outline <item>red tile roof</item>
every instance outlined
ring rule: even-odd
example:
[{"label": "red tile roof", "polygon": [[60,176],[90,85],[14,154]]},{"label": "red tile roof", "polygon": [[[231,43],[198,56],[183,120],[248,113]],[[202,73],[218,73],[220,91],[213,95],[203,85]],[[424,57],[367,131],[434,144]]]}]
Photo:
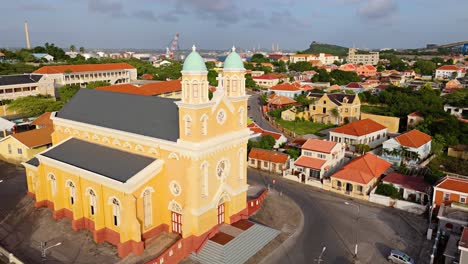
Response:
[{"label": "red tile roof", "polygon": [[438,70],[453,71],[460,71],[463,69],[459,67],[454,65],[445,65],[436,69]]},{"label": "red tile roof", "polygon": [[270,80],[283,78],[287,77],[283,74],[265,74],[260,76],[254,77],[251,78],[255,79],[265,79]]},{"label": "red tile roof", "polygon": [[275,163],[279,163],[283,164],[286,163],[289,158],[289,155],[274,151],[267,150],[256,148],[252,148],[248,156],[250,158],[259,160],[268,161]]},{"label": "red tile roof", "polygon": [[371,133],[385,129],[386,129],[386,127],[370,119],[365,119],[357,121],[345,125],[334,129],[332,132],[340,133],[349,135],[360,136],[366,135]]},{"label": "red tile roof", "polygon": [[347,86],[346,84],[346,88],[357,89],[362,89],[363,87],[360,83],[354,82],[349,83]]},{"label": "red tile roof", "polygon": [[44,126],[44,127],[48,126],[52,127],[53,125],[53,123],[51,119],[50,118],[51,112],[45,112],[45,113],[36,118],[32,123],[31,121],[31,125],[40,126]]},{"label": "red tile roof", "polygon": [[142,88],[135,86],[131,84],[118,84],[116,85],[104,86],[95,88],[95,90],[99,90],[104,91],[121,93],[142,95],[149,96],[151,95],[144,89],[140,89]]},{"label": "red tile roof", "polygon": [[464,227],[463,230],[459,243],[459,247],[462,247],[468,249],[468,227]]},{"label": "red tile roof", "polygon": [[143,79],[148,80],[152,80],[153,79],[153,75],[151,74],[144,74],[140,77]]},{"label": "red tile roof", "polygon": [[336,146],[337,143],[333,141],[322,140],[316,139],[308,139],[302,147],[302,149],[303,149],[320,152],[325,153],[331,153],[332,149]]},{"label": "red tile roof", "polygon": [[270,88],[269,89],[269,90],[278,91],[299,91],[301,87],[299,83],[282,83],[284,84],[279,84],[274,86]]},{"label": "red tile roof", "polygon": [[272,136],[275,140],[277,140],[281,138],[282,134],[269,131],[263,129],[257,126],[258,127],[250,127],[250,130],[253,132],[257,134],[258,133],[262,134],[262,136],[266,136],[268,135]]},{"label": "red tile roof", "polygon": [[432,140],[431,136],[417,130],[412,130],[410,131],[405,133],[398,136],[394,138],[396,141],[400,143],[400,145],[413,148],[418,148],[423,145],[431,141]]},{"label": "red tile roof", "polygon": [[105,91],[122,93],[143,95],[148,96],[153,96],[171,92],[181,91],[181,80],[173,80],[171,81],[153,82],[145,84],[139,87],[129,84],[122,84],[100,87],[96,88],[96,90],[100,90]]},{"label": "red tile roof", "polygon": [[446,177],[434,187],[439,188],[443,189],[455,191],[468,194],[468,181],[467,179],[459,178]]},{"label": "red tile roof", "polygon": [[319,159],[306,156],[300,156],[295,162],[294,164],[297,166],[305,167],[320,170],[324,164],[325,164],[326,160]]},{"label": "red tile roof", "polygon": [[44,128],[31,130],[24,132],[13,134],[11,136],[19,141],[23,144],[30,148],[33,148],[43,146],[48,144],[52,144],[52,140],[51,135],[53,131],[53,127],[48,127]]},{"label": "red tile roof", "polygon": [[432,186],[423,180],[425,179],[418,177],[405,175],[395,172],[391,172],[381,180],[384,182],[400,185],[407,189],[415,190],[421,192],[428,192]]},{"label": "red tile roof", "polygon": [[296,103],[296,101],[290,98],[283,96],[275,96],[267,103],[280,106],[288,105]]},{"label": "red tile roof", "polygon": [[423,117],[423,115],[419,112],[413,112],[411,113],[407,116],[419,117]]},{"label": "red tile roof", "polygon": [[70,65],[46,66],[45,65],[32,73],[47,74],[51,74],[64,73],[68,71],[75,72],[84,72],[107,71],[115,70],[132,69],[136,69],[128,63],[108,63],[106,64],[92,64]]},{"label": "red tile roof", "polygon": [[391,163],[375,155],[370,153],[366,153],[366,154],[355,159],[343,167],[331,177],[354,182],[364,184],[368,184],[372,179],[380,177],[383,173],[391,167]]}]

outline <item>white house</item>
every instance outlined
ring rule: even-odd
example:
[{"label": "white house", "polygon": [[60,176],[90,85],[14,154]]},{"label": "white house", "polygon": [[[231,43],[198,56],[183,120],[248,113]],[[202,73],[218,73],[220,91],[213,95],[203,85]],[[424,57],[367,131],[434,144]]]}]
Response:
[{"label": "white house", "polygon": [[0,76],[0,100],[8,99],[12,100],[16,99],[20,97],[31,96],[35,96],[40,94],[45,95],[55,96],[54,81],[50,78],[46,76],[39,74],[22,74],[20,75],[8,75]]},{"label": "white house", "polygon": [[48,61],[49,62],[53,61],[54,59],[54,57],[49,54],[45,53],[32,53],[32,55],[34,58],[39,60],[44,59]]},{"label": "white house", "polygon": [[354,151],[355,149],[355,145],[362,144],[368,145],[372,149],[377,147],[381,145],[387,138],[387,127],[384,126],[370,119],[362,119],[331,130],[329,134],[329,139],[336,142],[345,144],[347,149]]},{"label": "white house", "polygon": [[468,107],[457,107],[449,105],[444,105],[444,111],[450,114],[459,118],[461,118],[463,117],[463,113],[464,111],[468,111]]},{"label": "white house", "polygon": [[290,59],[291,63],[294,63],[302,61],[320,61],[321,64],[326,65],[332,64],[336,61],[337,61],[341,62],[342,60],[337,56],[330,54],[321,53],[319,54],[295,54],[290,56]]},{"label": "white house", "polygon": [[275,140],[275,144],[273,148],[278,149],[282,144],[287,142],[287,139],[283,134],[266,130],[265,130],[260,127],[255,123],[252,123],[248,125],[248,127],[251,131],[250,140],[256,141],[260,140],[262,136],[268,136],[266,135],[272,136]]},{"label": "white house", "polygon": [[295,82],[293,83],[284,83],[276,85],[268,89],[268,93],[275,93],[276,95],[283,96],[293,99],[296,95],[301,95],[304,91],[299,83]]},{"label": "white house", "polygon": [[395,165],[400,165],[401,161],[402,162],[408,165],[413,165],[419,163],[417,162],[423,160],[429,156],[431,149],[431,143],[432,139],[431,136],[417,130],[412,130],[393,138],[388,140],[383,143],[382,157]]},{"label": "white house", "polygon": [[451,79],[460,78],[464,76],[465,72],[466,71],[462,68],[454,65],[445,65],[436,69],[435,78],[438,79]]},{"label": "white house", "polygon": [[402,198],[406,200],[411,200],[420,204],[425,205],[430,201],[429,195],[432,187],[421,177],[404,175],[396,172],[391,172],[382,179],[383,184],[392,184],[396,188],[397,188],[402,195]]},{"label": "white house", "polygon": [[307,180],[319,180],[330,175],[336,171],[344,161],[345,149],[345,145],[343,144],[331,141],[315,139],[309,139],[301,146],[301,156],[294,162],[295,170],[303,173]]}]

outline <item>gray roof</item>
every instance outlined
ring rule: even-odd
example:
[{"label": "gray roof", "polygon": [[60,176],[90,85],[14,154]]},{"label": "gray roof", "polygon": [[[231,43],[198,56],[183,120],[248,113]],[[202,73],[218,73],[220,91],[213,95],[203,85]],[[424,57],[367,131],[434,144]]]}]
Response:
[{"label": "gray roof", "polygon": [[[330,99],[330,100],[336,104],[336,105],[341,106],[345,97],[348,98],[348,103],[353,103],[354,99],[355,99],[356,95],[345,94],[339,93],[327,93],[327,95]],[[313,97],[317,99],[322,97],[325,94],[315,93],[311,93],[310,92],[309,97]]]},{"label": "gray roof", "polygon": [[26,161],[26,163],[31,165],[35,167],[38,167],[40,163],[38,159],[34,157],[35,158],[29,159],[31,160]]},{"label": "gray roof", "polygon": [[175,142],[179,137],[179,121],[178,108],[174,99],[118,93],[88,89],[80,89],[76,95],[57,113],[57,117],[98,126],[119,130]]},{"label": "gray roof", "polygon": [[8,75],[0,76],[0,86],[5,85],[25,84],[30,83],[36,83],[41,79],[43,75],[33,74],[23,74],[21,75]]},{"label": "gray roof", "polygon": [[72,138],[40,155],[89,171],[96,173],[121,182],[125,182],[150,164],[156,160],[156,159],[139,155],[116,149],[92,143],[74,138]]}]

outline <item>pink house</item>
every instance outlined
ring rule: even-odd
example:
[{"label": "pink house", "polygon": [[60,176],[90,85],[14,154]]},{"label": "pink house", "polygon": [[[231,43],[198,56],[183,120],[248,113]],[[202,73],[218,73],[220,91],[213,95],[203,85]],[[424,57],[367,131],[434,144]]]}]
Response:
[{"label": "pink house", "polygon": [[351,71],[356,72],[357,68],[357,65],[348,63],[349,64],[344,64],[339,67],[339,70],[346,71]]},{"label": "pink house", "polygon": [[369,65],[363,65],[358,67],[356,71],[358,75],[360,75],[368,77],[375,76],[377,74],[377,70],[373,65],[367,64]]}]

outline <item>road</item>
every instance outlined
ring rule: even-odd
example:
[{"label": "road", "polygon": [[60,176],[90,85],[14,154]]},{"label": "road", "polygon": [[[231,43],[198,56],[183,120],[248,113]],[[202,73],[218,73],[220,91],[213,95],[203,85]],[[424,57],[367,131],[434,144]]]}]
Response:
[{"label": "road", "polygon": [[254,94],[250,96],[248,100],[248,105],[250,108],[248,111],[248,116],[263,129],[270,131],[277,132],[279,131],[272,126],[264,119],[263,120],[261,107],[258,102],[260,98],[260,94]]},{"label": "road", "polygon": [[[267,175],[256,170],[248,169],[248,182],[252,185],[272,185],[272,179],[276,179],[275,189],[282,192],[295,201],[303,211],[304,217],[304,228],[295,241],[292,241],[293,245],[289,251],[284,246],[280,246],[281,254],[273,259],[268,259],[267,263],[315,263],[323,247],[327,247],[323,257],[324,263],[334,263],[339,264],[352,263],[356,238],[358,242],[358,258],[361,263],[387,263],[386,259],[391,249],[398,249],[404,251],[415,259],[417,264],[424,240],[423,232],[425,225],[425,220],[420,217],[394,209],[374,206],[364,202],[355,201],[299,183],[293,182],[278,176]],[[360,206],[360,216],[357,222],[357,206]],[[355,205],[345,205],[346,201]],[[408,220],[415,224],[409,225]]]}]

